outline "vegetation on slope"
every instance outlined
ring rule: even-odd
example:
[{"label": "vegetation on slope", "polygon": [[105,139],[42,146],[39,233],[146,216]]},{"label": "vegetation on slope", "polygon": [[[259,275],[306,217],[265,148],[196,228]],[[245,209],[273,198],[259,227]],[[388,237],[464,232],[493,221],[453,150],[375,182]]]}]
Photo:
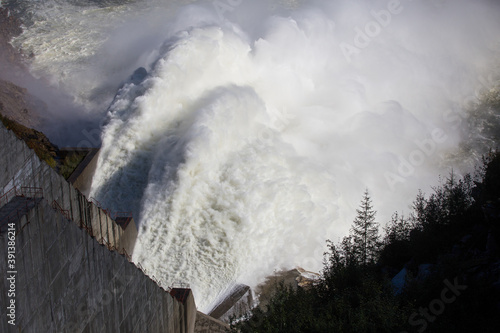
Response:
[{"label": "vegetation on slope", "polygon": [[9,118],[4,116],[0,112],[0,120],[6,128],[12,131],[16,136],[18,138],[22,140],[32,149],[33,149],[39,158],[44,161],[51,167],[57,171],[67,180],[73,172],[86,156],[88,152],[86,151],[61,151],[56,145],[52,144],[46,136],[41,132],[27,127]]},{"label": "vegetation on slope", "polygon": [[49,140],[43,133],[27,127],[16,122],[0,114],[0,119],[5,127],[10,130],[20,139],[26,142],[27,145],[32,149],[33,149],[40,159],[44,161],[53,168],[56,168],[57,164],[56,160],[57,156],[58,148],[49,141]]},{"label": "vegetation on slope", "polygon": [[366,234],[365,242],[359,241],[364,237],[360,230],[369,230],[374,224],[375,212],[370,204],[369,195],[365,193],[350,235],[345,237],[339,245],[328,242],[329,251],[324,256],[324,268],[320,281],[311,289],[293,288],[281,284],[265,310],[256,307],[247,317],[232,321],[232,330],[243,332],[500,332],[500,252],[498,244],[500,237],[500,154],[490,154],[485,161],[482,176],[474,181],[470,174],[460,179],[452,173],[427,198],[420,192],[415,200],[411,214],[406,217],[395,213],[385,228],[385,235],[381,239],[374,231]]},{"label": "vegetation on slope", "polygon": [[83,160],[86,157],[87,153],[86,151],[82,152],[83,151],[76,151],[65,154],[60,153],[60,161],[59,172],[66,180],[70,177],[73,172]]}]

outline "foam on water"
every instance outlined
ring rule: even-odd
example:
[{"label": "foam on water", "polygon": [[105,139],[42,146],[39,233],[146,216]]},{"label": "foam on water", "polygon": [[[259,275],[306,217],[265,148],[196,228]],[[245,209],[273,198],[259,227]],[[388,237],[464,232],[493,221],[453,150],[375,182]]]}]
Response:
[{"label": "foam on water", "polygon": [[[157,32],[135,55],[139,60],[131,61],[116,57],[124,69],[144,66],[149,74],[140,82],[129,82],[121,88],[110,107],[99,162],[92,186],[92,195],[112,210],[133,212],[140,229],[133,258],[166,287],[177,281],[191,283],[199,309],[207,312],[233,282],[240,282],[254,286],[275,269],[299,266],[316,271],[321,270],[325,239],[336,240],[347,233],[364,189],[370,189],[380,222],[384,224],[394,210],[406,209],[419,188],[426,190],[453,166],[456,170],[467,171],[471,157],[459,155],[450,163],[464,137],[474,138],[476,134],[467,129],[463,102],[492,71],[492,60],[498,55],[499,36],[498,9],[488,1],[401,1],[401,10],[356,52],[347,57],[341,45],[355,45],[356,27],[364,30],[369,22],[376,22],[372,11],[388,10],[387,1],[316,1],[299,7],[285,15],[266,15],[266,10],[244,2],[222,18],[210,4],[185,8],[167,23],[158,21],[155,29],[144,29]],[[118,32],[105,36],[107,42],[129,50]],[[125,31],[141,30],[139,24]],[[103,53],[96,45],[94,55]]]},{"label": "foam on water", "polygon": [[164,39],[157,34],[161,33],[161,23],[170,20],[175,8],[181,5],[189,3],[194,0],[140,0],[136,1],[104,0],[89,1],[47,0],[32,1],[28,0],[20,0],[14,7],[23,13],[27,25],[22,34],[13,40],[13,45],[17,48],[22,49],[25,54],[33,58],[30,62],[30,70],[35,76],[47,78],[52,84],[73,96],[76,104],[85,106],[89,112],[99,112],[106,109],[120,84],[134,69],[149,62],[145,57]]},{"label": "foam on water", "polygon": [[[339,46],[347,32],[338,29],[335,23],[343,14],[333,10],[326,12],[312,8],[296,12],[292,17],[270,17],[262,37],[254,41],[236,26],[190,25],[169,39],[145,81],[138,85],[128,84],[110,107],[110,123],[105,130],[100,162],[93,184],[93,195],[119,209],[132,207],[141,226],[134,259],[167,284],[177,281],[191,282],[199,307],[205,311],[234,280],[252,285],[277,268],[301,265],[313,270],[320,270],[324,239],[337,239],[347,231],[364,187],[370,188],[382,218],[388,218],[391,209],[406,208],[419,187],[427,189],[447,167],[447,155],[453,153],[460,139],[444,116],[473,85],[466,82],[486,68],[487,48],[470,51],[472,55],[453,52],[474,41],[468,36],[449,35],[446,40],[455,44],[456,50],[443,42],[443,38],[427,35],[415,21],[421,16],[410,13],[394,22],[349,64]],[[423,30],[445,27],[439,19],[444,9],[414,7],[436,17]],[[462,19],[462,9],[447,8],[448,21]],[[412,171],[400,172],[403,159],[411,162]]]}]

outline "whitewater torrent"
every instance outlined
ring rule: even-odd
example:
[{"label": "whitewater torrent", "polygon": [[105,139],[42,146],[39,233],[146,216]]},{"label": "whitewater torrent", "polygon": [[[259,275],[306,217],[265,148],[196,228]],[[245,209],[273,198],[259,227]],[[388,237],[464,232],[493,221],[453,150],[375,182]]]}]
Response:
[{"label": "whitewater torrent", "polygon": [[[114,211],[132,211],[140,228],[133,259],[165,287],[177,282],[190,283],[200,311],[209,311],[234,283],[256,284],[277,269],[299,266],[319,272],[326,239],[337,241],[348,231],[364,189],[369,188],[382,225],[396,209],[406,213],[419,188],[428,192],[440,173],[445,176],[452,167],[464,173],[486,148],[474,146],[484,138],[480,129],[468,129],[466,107],[480,88],[494,88],[499,44],[498,9],[487,1],[399,1],[343,1],[289,2],[286,12],[277,1],[270,16],[269,7],[241,1],[221,1],[226,7],[216,7],[214,1],[181,9],[167,21],[155,18],[145,29],[139,23],[148,15],[143,2],[95,9],[100,14],[84,16],[82,25],[90,29],[86,36],[73,29],[74,44],[92,52],[82,55],[60,45],[66,52],[54,60],[47,46],[34,47],[42,39],[48,42],[50,38],[29,28],[16,42],[35,52],[34,69],[51,72],[54,62],[61,65],[61,82],[79,91],[78,96],[84,100],[96,89],[141,66],[145,68],[123,84],[109,107],[102,138],[102,146],[91,195]],[[126,27],[128,18],[135,17],[130,29],[107,31],[108,27],[91,29],[106,9]],[[86,14],[66,11],[67,23]],[[92,67],[92,75],[82,75],[83,85],[77,85],[78,74]],[[153,36],[141,45],[138,37],[154,31]],[[131,55],[127,56],[111,53],[111,45]],[[104,38],[87,41],[88,33]],[[468,139],[467,156],[460,144]],[[133,30],[130,41],[123,37]]]}]

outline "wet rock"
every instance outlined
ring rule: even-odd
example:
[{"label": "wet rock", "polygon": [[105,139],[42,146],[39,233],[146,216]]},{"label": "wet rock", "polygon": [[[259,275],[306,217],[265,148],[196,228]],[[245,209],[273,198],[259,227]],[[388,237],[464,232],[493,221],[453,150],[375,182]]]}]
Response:
[{"label": "wet rock", "polygon": [[490,255],[496,254],[498,251],[498,247],[496,239],[494,234],[492,230],[491,229],[488,233],[488,235],[486,245],[486,253]]},{"label": "wet rock", "polygon": [[463,237],[462,238],[460,241],[461,244],[466,245],[472,240],[472,235],[468,234]]},{"label": "wet rock", "polygon": [[2,115],[23,125],[30,128],[40,128],[42,121],[41,117],[39,115],[46,107],[44,103],[37,98],[28,93],[26,89],[18,86],[11,82],[0,79],[0,112]]},{"label": "wet rock", "polygon": [[253,305],[253,296],[249,286],[240,284],[234,286],[225,299],[212,310],[208,315],[214,318],[218,319],[224,322],[229,322],[230,316],[240,317],[249,312]]},{"label": "wet rock", "polygon": [[423,281],[429,277],[432,273],[432,269],[434,268],[434,265],[430,264],[420,264],[418,268],[417,280],[422,281]]},{"label": "wet rock", "polygon": [[307,271],[300,267],[298,267],[297,270],[300,274],[296,279],[298,286],[305,289],[309,289],[313,287],[319,280],[321,276],[317,273]]},{"label": "wet rock", "polygon": [[145,68],[143,67],[139,67],[141,68],[136,69],[130,78],[130,81],[135,84],[138,84],[142,82],[147,75],[147,72]]},{"label": "wet rock", "polygon": [[0,77],[4,78],[8,75],[13,75],[20,71],[25,71],[26,69],[22,61],[22,55],[18,51],[14,49],[10,43],[12,38],[22,33],[21,21],[12,15],[11,16],[6,8],[0,8]]},{"label": "wet rock", "polygon": [[404,268],[391,280],[391,283],[393,287],[394,292],[397,296],[399,293],[400,295],[403,290],[406,283],[407,274],[407,270],[408,269]]}]

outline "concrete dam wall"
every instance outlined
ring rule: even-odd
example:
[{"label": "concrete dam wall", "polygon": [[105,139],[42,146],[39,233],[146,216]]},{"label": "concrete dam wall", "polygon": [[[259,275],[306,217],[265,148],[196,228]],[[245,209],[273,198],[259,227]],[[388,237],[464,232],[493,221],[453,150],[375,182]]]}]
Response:
[{"label": "concrete dam wall", "polygon": [[[127,226],[134,227],[129,230],[121,228],[114,220],[124,212],[110,212],[104,209],[96,202],[89,202],[86,197],[49,166],[40,160],[36,154],[23,142],[0,124],[0,155],[2,159],[0,166],[0,207],[18,194],[29,196],[43,196],[48,203],[60,211],[66,218],[75,222],[81,227],[85,229],[101,243],[128,255],[132,254],[136,235],[135,224],[130,222]],[[126,214],[122,217],[131,218],[131,215]]]},{"label": "concrete dam wall", "polygon": [[133,224],[129,223],[125,230],[113,220],[117,216],[89,201],[77,190],[35,155],[26,145],[0,124],[0,256],[0,271],[2,278],[0,282],[0,332],[193,332],[197,313],[192,292],[188,289],[163,289],[127,259],[133,248],[134,239],[127,231]]},{"label": "concrete dam wall", "polygon": [[[15,326],[9,324],[7,320],[10,282],[3,278],[0,284],[1,332],[181,332],[193,332],[187,328],[194,324],[187,321],[189,313],[197,313],[190,293],[191,308],[178,301],[166,291],[157,286],[155,282],[144,275],[142,271],[117,252],[110,251],[54,209],[44,200],[38,200],[35,206],[27,211],[16,224],[15,251],[16,262],[15,287]],[[0,238],[0,248],[7,249],[7,233],[3,232]],[[2,255],[0,259],[0,267],[7,267],[6,256]],[[1,276],[11,275],[5,272]]]}]

